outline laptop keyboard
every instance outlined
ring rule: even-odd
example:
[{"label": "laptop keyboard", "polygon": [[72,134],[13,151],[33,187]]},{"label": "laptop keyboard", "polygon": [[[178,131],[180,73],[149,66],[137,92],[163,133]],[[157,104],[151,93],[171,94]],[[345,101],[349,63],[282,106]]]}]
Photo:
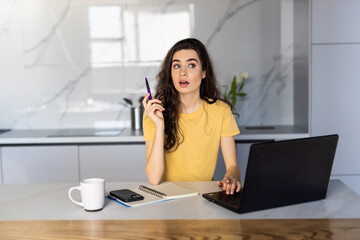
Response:
[{"label": "laptop keyboard", "polygon": [[234,192],[234,194],[232,195],[227,195],[224,191],[219,197],[219,199],[220,201],[229,205],[235,206],[240,206],[241,199],[242,193],[243,192],[241,188],[240,192]]}]

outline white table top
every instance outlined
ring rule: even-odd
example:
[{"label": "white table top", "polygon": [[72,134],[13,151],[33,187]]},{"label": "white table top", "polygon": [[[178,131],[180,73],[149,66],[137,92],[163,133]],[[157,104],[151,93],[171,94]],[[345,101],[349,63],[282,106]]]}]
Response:
[{"label": "white table top", "polygon": [[[154,219],[284,219],[325,218],[360,218],[360,197],[339,180],[331,180],[329,186],[327,198],[323,200],[278,208],[243,214],[234,213],[204,199],[201,195],[193,197],[129,208],[123,206],[113,201],[106,199],[104,209],[98,212],[87,212],[80,207],[72,203],[68,197],[68,188],[79,185],[75,183],[20,184],[0,184],[0,220],[111,220]],[[215,182],[180,182],[176,184],[204,193],[218,190]],[[108,191],[125,188],[133,189],[144,182],[120,182],[116,183],[106,183],[106,191]],[[76,199],[76,191],[72,194]],[[80,193],[77,199],[80,200]]]}]

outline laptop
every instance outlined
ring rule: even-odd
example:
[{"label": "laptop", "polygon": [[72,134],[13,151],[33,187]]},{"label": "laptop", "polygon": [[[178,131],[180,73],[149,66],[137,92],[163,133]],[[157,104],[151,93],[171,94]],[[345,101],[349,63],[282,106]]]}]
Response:
[{"label": "laptop", "polygon": [[245,213],[312,201],[323,199],[326,197],[328,185],[338,140],[339,135],[322,136],[305,138],[261,143],[251,145],[245,179],[242,190],[234,195],[226,195],[225,191],[206,193],[202,195],[206,199],[230,210],[239,213]]}]

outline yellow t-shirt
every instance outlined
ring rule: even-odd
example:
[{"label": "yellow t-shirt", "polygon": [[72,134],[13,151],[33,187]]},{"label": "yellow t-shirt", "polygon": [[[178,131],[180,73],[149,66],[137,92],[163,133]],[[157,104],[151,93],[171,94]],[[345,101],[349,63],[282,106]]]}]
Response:
[{"label": "yellow t-shirt", "polygon": [[[164,181],[209,181],[213,179],[217,161],[220,142],[221,137],[233,136],[239,134],[240,132],[230,108],[227,104],[218,100],[212,104],[203,101],[200,107],[194,112],[190,114],[180,113],[179,124],[184,137],[183,141],[174,152],[169,152],[165,151],[165,168]],[[144,115],[143,123],[144,137],[145,141],[154,139],[155,127],[151,119]]]}]

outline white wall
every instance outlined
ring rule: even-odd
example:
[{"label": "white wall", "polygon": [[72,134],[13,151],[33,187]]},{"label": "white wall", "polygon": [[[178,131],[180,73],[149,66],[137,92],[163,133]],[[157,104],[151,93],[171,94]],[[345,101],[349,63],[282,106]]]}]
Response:
[{"label": "white wall", "polygon": [[311,123],[311,129],[312,135],[319,135],[336,133],[339,134],[339,141],[332,173],[332,178],[336,178],[340,179],[360,195],[360,112],[358,104],[360,103],[360,32],[358,26],[360,19],[360,1],[356,0],[312,0],[312,47],[311,94],[312,98]]},{"label": "white wall", "polygon": [[[148,78],[154,92],[156,83],[155,78],[163,57],[172,44],[181,39],[190,36],[198,38],[206,44],[214,62],[215,71],[220,85],[230,85],[234,75],[240,76],[240,72],[250,72],[250,77],[245,86],[244,90],[248,95],[237,102],[244,104],[236,109],[242,117],[238,120],[241,125],[294,125],[294,99],[293,59],[294,55],[293,28],[293,0],[234,1],[230,0],[185,0],[179,1],[157,0],[140,1],[126,0],[60,0],[56,1],[40,0],[0,0],[0,128],[23,129],[95,128],[130,127],[130,109],[122,105],[123,97],[131,98],[137,106],[139,97],[145,95],[144,77]],[[112,14],[93,14],[94,7],[98,10],[104,7],[118,12],[123,8],[123,15],[115,16],[118,21],[111,18]],[[113,60],[106,63],[99,61],[108,58]],[[184,21],[179,22],[179,16],[185,16]],[[119,33],[119,26],[123,26],[124,32]],[[102,52],[96,46],[105,46]]]}]

